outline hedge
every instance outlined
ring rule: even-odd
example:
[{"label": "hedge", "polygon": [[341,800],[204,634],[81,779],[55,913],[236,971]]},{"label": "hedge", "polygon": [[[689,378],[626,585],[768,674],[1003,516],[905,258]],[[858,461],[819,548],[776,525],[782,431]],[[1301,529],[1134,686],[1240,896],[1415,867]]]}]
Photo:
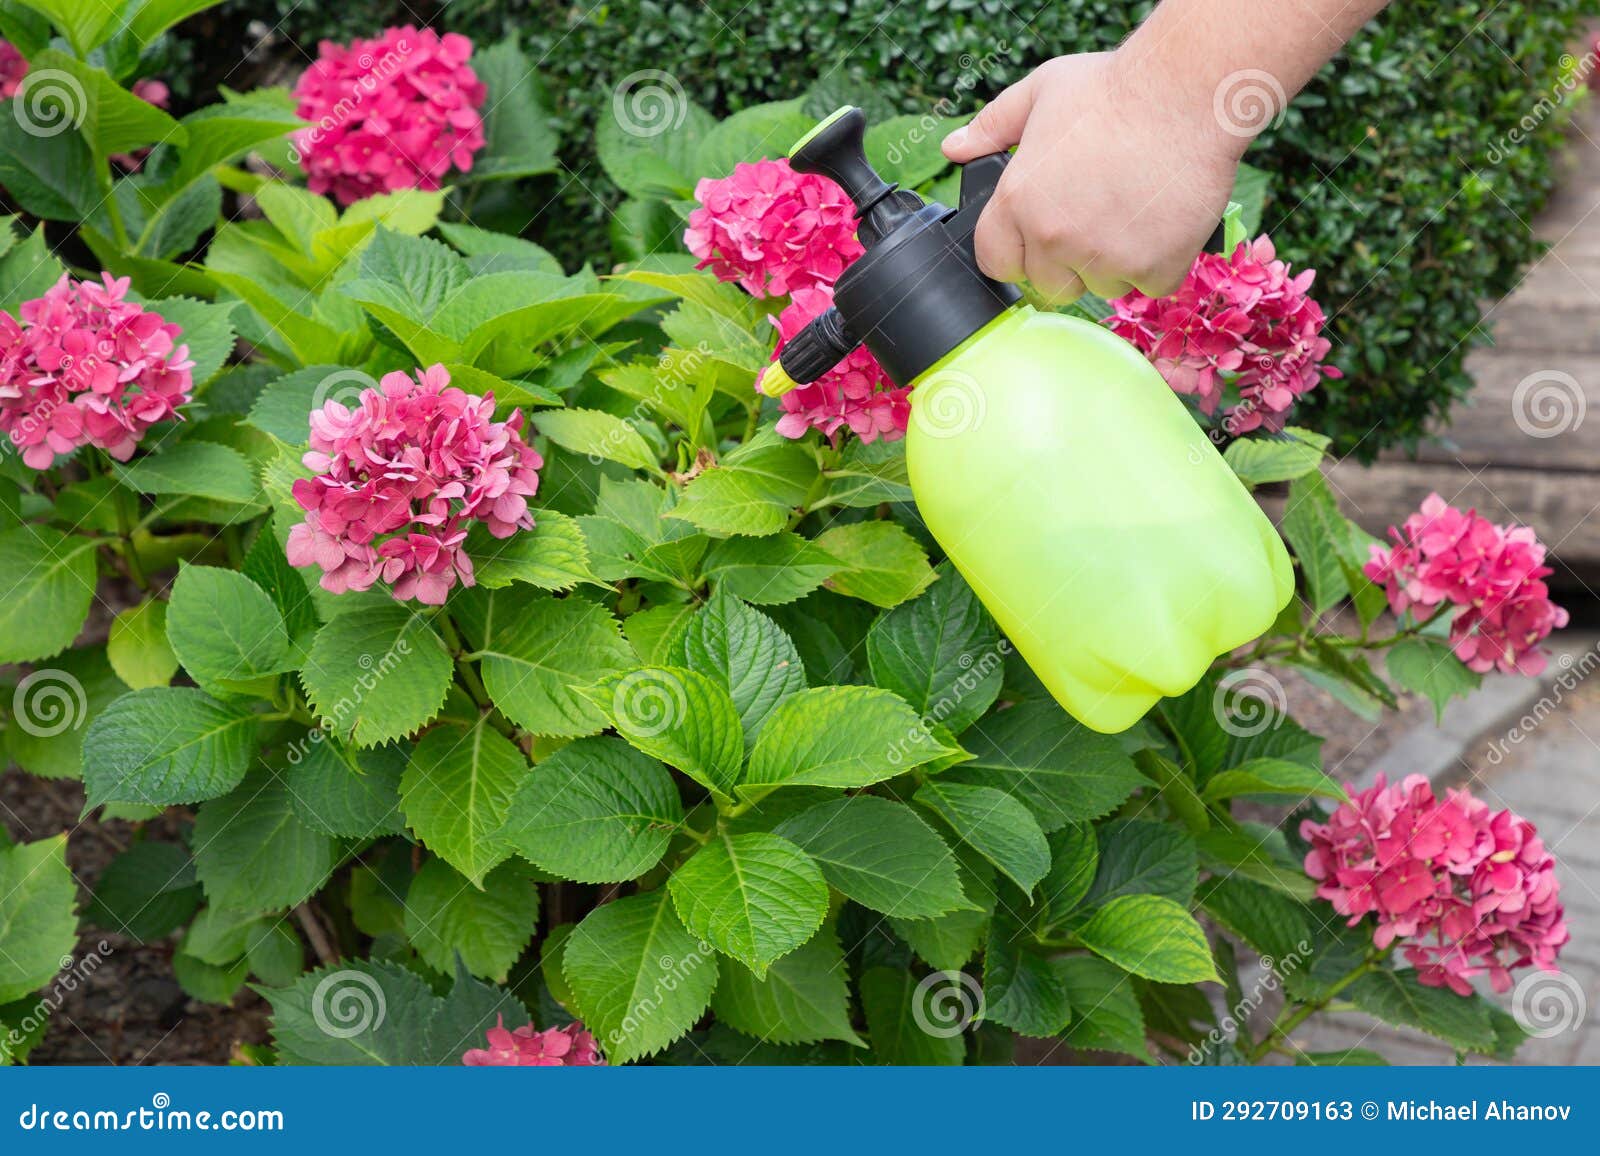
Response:
[{"label": "hedge", "polygon": [[[1488,334],[1479,326],[1482,303],[1508,292],[1539,248],[1525,226],[1550,192],[1561,117],[1546,115],[1567,53],[1585,18],[1600,14],[1600,0],[1548,0],[1538,3],[1397,5],[1363,31],[1313,82],[1249,157],[1275,177],[1265,222],[1287,256],[1320,272],[1319,298],[1328,310],[1345,380],[1324,384],[1307,415],[1345,451],[1367,458],[1388,445],[1411,445],[1471,387],[1462,360]],[[720,113],[804,91],[823,80],[818,105],[834,98],[869,99],[906,113],[996,90],[1055,53],[1110,48],[1149,10],[1150,3],[1103,0],[925,0],[773,0],[711,4],[643,1],[594,7],[551,0],[466,0],[418,7],[373,0],[314,6],[276,0],[283,17],[277,34],[310,52],[313,41],[419,16],[484,37],[518,29],[540,65],[565,130],[564,159],[573,176],[557,194],[566,211],[546,214],[535,230],[566,259],[594,255],[596,229],[606,218],[594,195],[615,196],[593,158],[592,129],[613,84],[639,69],[664,68],[697,101]],[[218,35],[237,36],[225,6]]]}]

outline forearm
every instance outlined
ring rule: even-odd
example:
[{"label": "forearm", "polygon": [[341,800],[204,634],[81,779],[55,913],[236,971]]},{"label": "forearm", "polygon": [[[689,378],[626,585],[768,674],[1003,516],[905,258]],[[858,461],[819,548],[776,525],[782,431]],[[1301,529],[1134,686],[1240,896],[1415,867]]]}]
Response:
[{"label": "forearm", "polygon": [[1234,142],[1241,155],[1251,139],[1275,121],[1298,90],[1368,21],[1384,9],[1390,0],[1165,0],[1117,51],[1119,70],[1129,85],[1128,99],[1165,101],[1172,115],[1206,133],[1215,132]]}]

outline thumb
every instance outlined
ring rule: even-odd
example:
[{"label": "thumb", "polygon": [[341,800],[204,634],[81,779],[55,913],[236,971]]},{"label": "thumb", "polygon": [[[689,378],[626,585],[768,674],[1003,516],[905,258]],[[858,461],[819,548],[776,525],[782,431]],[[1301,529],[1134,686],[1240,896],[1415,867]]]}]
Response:
[{"label": "thumb", "polygon": [[970,123],[953,131],[942,142],[943,153],[951,162],[964,163],[978,157],[1006,150],[1018,143],[1034,102],[1036,72],[1001,92],[995,99],[983,107]]}]

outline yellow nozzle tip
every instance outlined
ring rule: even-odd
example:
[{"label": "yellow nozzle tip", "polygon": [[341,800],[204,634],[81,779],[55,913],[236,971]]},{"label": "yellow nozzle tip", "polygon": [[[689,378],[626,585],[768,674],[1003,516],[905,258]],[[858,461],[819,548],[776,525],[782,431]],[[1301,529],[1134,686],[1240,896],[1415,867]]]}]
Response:
[{"label": "yellow nozzle tip", "polygon": [[780,362],[775,361],[763,371],[758,383],[761,392],[770,397],[780,397],[796,388],[798,384],[784,370]]},{"label": "yellow nozzle tip", "polygon": [[817,136],[822,131],[850,112],[854,106],[846,105],[837,109],[819,122],[792,145],[788,151],[788,155],[792,156]]}]

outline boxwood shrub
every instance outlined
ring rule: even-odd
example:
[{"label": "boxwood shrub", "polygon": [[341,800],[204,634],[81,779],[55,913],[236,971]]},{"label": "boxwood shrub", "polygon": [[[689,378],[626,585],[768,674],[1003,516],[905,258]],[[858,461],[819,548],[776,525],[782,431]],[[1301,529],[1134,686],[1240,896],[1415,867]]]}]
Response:
[{"label": "boxwood shrub", "polygon": [[[1303,263],[1318,269],[1345,380],[1326,384],[1313,401],[1314,419],[1345,450],[1367,458],[1386,446],[1411,444],[1471,386],[1462,359],[1488,336],[1479,326],[1482,303],[1510,290],[1538,247],[1526,226],[1549,192],[1561,117],[1548,114],[1567,53],[1585,18],[1600,14],[1600,0],[1553,0],[1485,6],[1462,1],[1396,6],[1362,32],[1313,82],[1249,158],[1274,176],[1266,224]],[[692,99],[719,113],[822,86],[819,104],[836,95],[912,112],[996,90],[1052,54],[1113,47],[1152,5],[1110,0],[948,0],[768,0],[759,5],[634,0],[595,7],[563,0],[463,0],[430,6],[370,0],[316,6],[278,0],[281,39],[308,47],[321,35],[341,36],[418,16],[486,37],[518,29],[541,68],[566,131],[564,160],[574,176],[558,194],[566,212],[547,212],[536,230],[564,259],[592,256],[594,229],[606,219],[602,199],[616,196],[592,156],[593,120],[609,108],[609,87],[638,69],[670,70]],[[978,67],[984,78],[964,92],[957,81]],[[218,35],[237,37],[225,7]],[[259,16],[261,4],[232,6]]]}]

